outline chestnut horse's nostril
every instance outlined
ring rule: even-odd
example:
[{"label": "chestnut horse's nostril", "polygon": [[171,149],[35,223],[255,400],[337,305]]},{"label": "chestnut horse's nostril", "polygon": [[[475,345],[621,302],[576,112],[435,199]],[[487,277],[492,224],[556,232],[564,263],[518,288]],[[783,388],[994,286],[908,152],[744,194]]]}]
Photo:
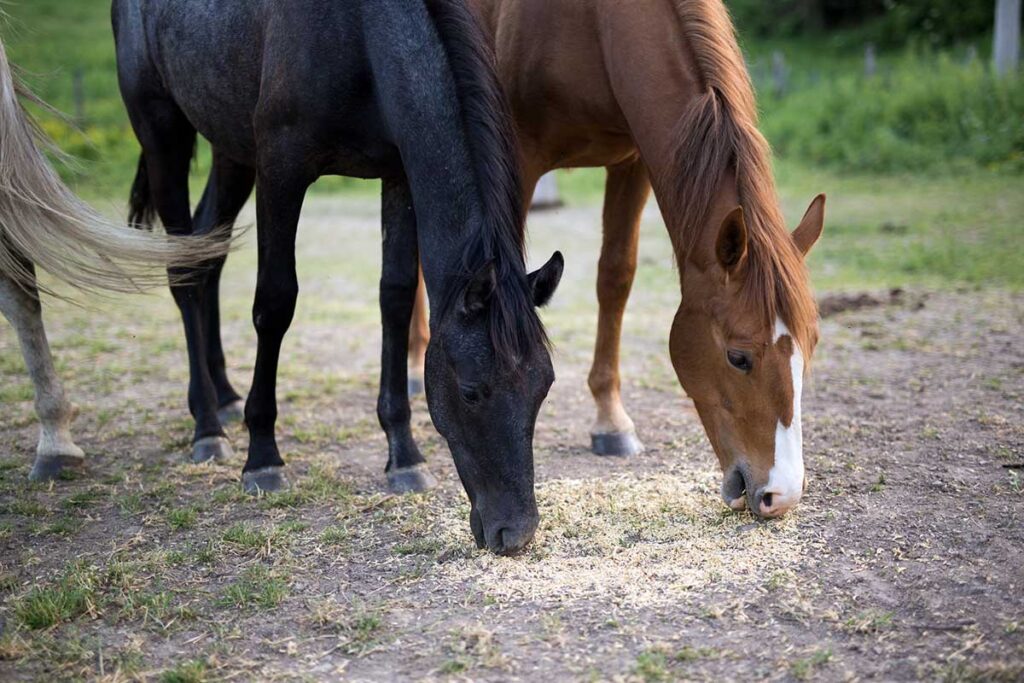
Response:
[{"label": "chestnut horse's nostril", "polygon": [[770,492],[766,492],[762,498],[762,506],[767,509],[771,509],[772,505],[773,498],[773,494]]}]

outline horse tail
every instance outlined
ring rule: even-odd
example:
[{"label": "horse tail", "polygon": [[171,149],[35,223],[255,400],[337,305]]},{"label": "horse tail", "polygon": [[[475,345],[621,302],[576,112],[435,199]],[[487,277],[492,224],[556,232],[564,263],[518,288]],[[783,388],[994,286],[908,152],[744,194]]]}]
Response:
[{"label": "horse tail", "polygon": [[[230,239],[223,233],[183,237],[157,235],[128,229],[105,218],[74,194],[61,180],[44,155],[46,149],[60,156],[59,150],[41,131],[22,107],[18,96],[43,104],[21,85],[12,73],[3,45],[0,41],[0,272],[32,294],[41,291],[68,299],[37,283],[31,263],[78,290],[90,292],[135,292],[168,282],[161,266],[178,269],[193,267],[225,255],[230,248]],[[148,182],[144,173],[144,160],[140,160],[140,171],[133,194],[133,215],[136,219],[153,220]],[[174,277],[172,284],[182,284],[188,276]]]}]

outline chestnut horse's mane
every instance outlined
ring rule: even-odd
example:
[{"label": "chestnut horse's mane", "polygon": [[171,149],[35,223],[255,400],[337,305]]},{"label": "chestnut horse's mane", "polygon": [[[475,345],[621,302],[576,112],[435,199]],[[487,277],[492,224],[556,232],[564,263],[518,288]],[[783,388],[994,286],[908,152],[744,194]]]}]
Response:
[{"label": "chestnut horse's mane", "polygon": [[722,0],[675,0],[685,37],[697,66],[704,90],[691,104],[679,123],[675,171],[682,180],[673,202],[684,223],[673,237],[675,251],[681,262],[689,255],[707,221],[717,190],[729,170],[733,170],[748,232],[748,258],[741,293],[746,305],[759,312],[770,327],[778,316],[784,321],[806,356],[816,343],[817,306],[810,289],[803,258],[787,231],[778,204],[771,165],[769,144],[759,131],[754,91],[728,12]]}]

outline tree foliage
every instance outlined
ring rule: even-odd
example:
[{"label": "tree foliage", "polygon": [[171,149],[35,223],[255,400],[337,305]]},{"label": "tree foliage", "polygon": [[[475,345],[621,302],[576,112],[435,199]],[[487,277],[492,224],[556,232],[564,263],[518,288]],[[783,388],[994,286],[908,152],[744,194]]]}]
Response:
[{"label": "tree foliage", "polygon": [[866,38],[874,40],[883,45],[901,45],[911,42],[921,42],[935,47],[953,44],[991,31],[994,13],[994,0],[772,0],[726,0],[741,33],[753,37],[784,37],[857,27],[863,30]]}]

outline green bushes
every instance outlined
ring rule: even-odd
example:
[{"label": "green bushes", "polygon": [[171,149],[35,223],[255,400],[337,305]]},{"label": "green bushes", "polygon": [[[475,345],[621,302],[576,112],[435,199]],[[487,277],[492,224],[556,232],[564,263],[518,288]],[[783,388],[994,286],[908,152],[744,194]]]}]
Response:
[{"label": "green bushes", "polygon": [[932,47],[952,45],[991,31],[994,19],[994,3],[990,0],[772,0],[725,0],[742,35],[757,38],[787,38],[832,32],[837,29],[852,30],[858,41],[871,41],[887,47],[906,45],[908,41]]},{"label": "green bushes", "polygon": [[830,78],[780,99],[763,98],[763,129],[780,156],[808,163],[826,165],[843,170],[881,172],[930,169],[940,171],[961,166],[974,166],[1024,173],[1024,79],[996,80],[982,64],[963,65],[943,56],[907,56],[871,79],[858,75]]}]

